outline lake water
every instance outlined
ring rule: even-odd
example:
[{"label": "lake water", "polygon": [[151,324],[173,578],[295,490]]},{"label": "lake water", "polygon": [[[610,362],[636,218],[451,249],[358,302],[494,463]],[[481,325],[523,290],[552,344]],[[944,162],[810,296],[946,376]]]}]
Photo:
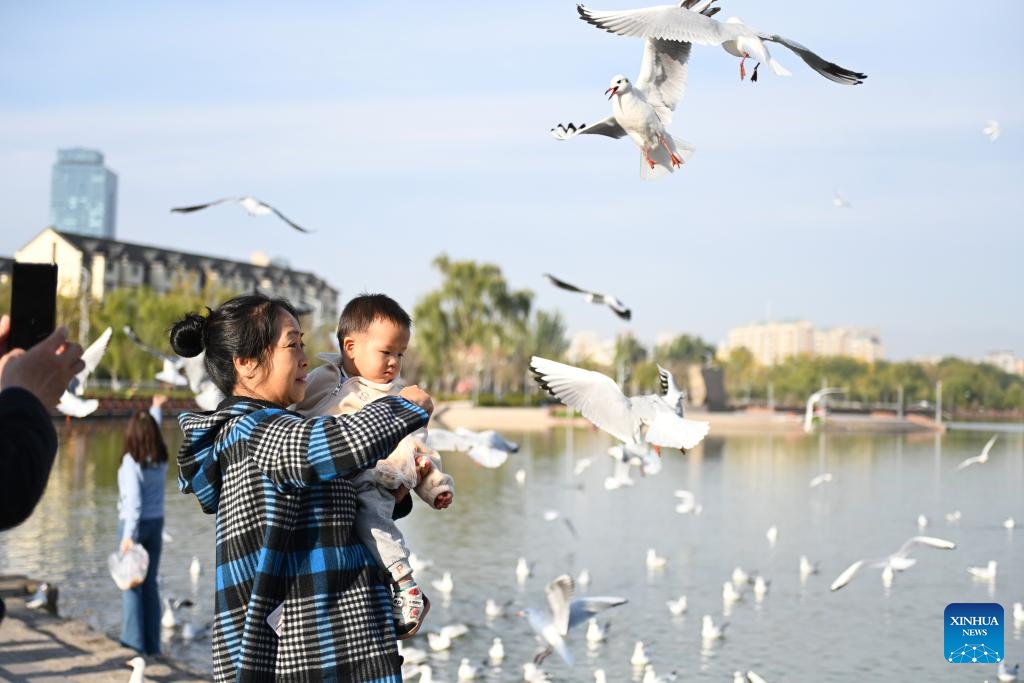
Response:
[{"label": "lake water", "polygon": [[[481,469],[459,453],[445,455],[445,465],[458,482],[454,506],[440,513],[421,504],[403,524],[411,549],[435,565],[418,576],[433,604],[425,631],[450,623],[465,622],[471,630],[445,653],[430,653],[435,680],[454,681],[461,658],[480,664],[494,636],[502,637],[507,655],[500,667],[483,666],[482,681],[515,681],[538,647],[527,622],[515,617],[487,620],[483,608],[486,599],[513,600],[516,607],[545,607],[544,586],[559,574],[588,570],[593,580],[585,593],[625,596],[630,602],[601,615],[611,626],[607,642],[589,649],[583,627],[568,638],[577,663],[571,669],[554,654],[543,663],[554,681],[593,681],[593,669],[604,668],[610,681],[641,680],[628,662],[636,641],[642,640],[657,673],[677,672],[680,681],[730,681],[734,670],[754,670],[767,681],[995,681],[996,665],[952,665],[944,661],[943,610],[952,602],[998,602],[1005,607],[1006,654],[1010,662],[1024,661],[1024,624],[1013,623],[1012,604],[1024,597],[1024,432],[1001,433],[987,464],[954,471],[961,459],[978,454],[989,432],[953,431],[945,435],[712,435],[688,455],[665,451],[660,474],[644,477],[634,472],[635,485],[610,491],[602,484],[611,471],[610,437],[592,430],[563,428],[541,433],[508,433],[523,446],[500,470]],[[0,535],[0,573],[20,573],[59,584],[61,614],[81,619],[117,637],[121,596],[106,571],[106,556],[116,547],[116,478],[123,424],[98,421],[59,426],[63,443],[44,498],[27,524]],[[194,497],[177,493],[173,466],[168,481],[166,529],[175,539],[163,547],[162,592],[195,600],[191,620],[206,624],[212,617],[213,518],[202,514]],[[919,548],[911,554],[920,561],[885,589],[877,569],[864,570],[845,588],[832,594],[827,587],[853,560],[887,555],[916,533],[919,513],[931,520],[924,533],[956,541],[955,551]],[[744,599],[724,611],[721,588],[737,565],[769,579],[769,591],[760,603],[748,589]],[[168,653],[210,671],[209,640],[186,642],[170,641]],[[674,489],[691,489],[704,507],[700,516],[676,514]],[[723,641],[701,643],[701,615],[730,622]],[[999,561],[995,582],[973,579],[966,568]],[[429,584],[450,570],[456,587],[447,601]],[[519,585],[513,568],[521,555],[536,563],[534,575]],[[683,617],[671,617],[665,601],[686,594],[690,608]],[[804,553],[822,570],[801,583],[797,560]],[[663,569],[649,572],[644,561],[648,547],[668,559]],[[578,539],[561,522],[545,522],[544,511],[554,509],[572,519]],[[205,568],[197,586],[190,585],[188,562],[196,554]],[[170,419],[164,425],[170,447],[176,449],[181,437]],[[809,479],[827,470],[833,481],[810,489]],[[577,477],[573,467],[584,457],[593,465]],[[948,524],[944,514],[960,510],[960,524]],[[426,638],[418,635],[407,644],[427,650]],[[779,528],[774,547],[765,538],[770,526]],[[1001,523],[1014,515],[1019,528],[1007,531]],[[525,470],[525,485],[516,484],[515,471]]]}]

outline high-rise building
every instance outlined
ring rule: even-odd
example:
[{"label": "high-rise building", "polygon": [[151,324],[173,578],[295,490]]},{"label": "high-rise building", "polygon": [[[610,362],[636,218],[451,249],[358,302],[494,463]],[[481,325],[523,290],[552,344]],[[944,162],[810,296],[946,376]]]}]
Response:
[{"label": "high-rise building", "polygon": [[82,148],[58,149],[58,158],[52,170],[50,209],[50,220],[54,228],[59,231],[109,239],[115,239],[116,230],[117,175],[104,166],[104,158],[101,152]]},{"label": "high-rise building", "polygon": [[816,329],[809,321],[773,322],[752,324],[735,328],[729,331],[727,341],[719,346],[718,356],[726,359],[734,348],[747,348],[758,365],[765,366],[775,365],[795,356],[819,357],[838,356],[849,357],[868,363],[873,363],[883,358],[884,351],[878,330],[867,328],[843,327],[822,330]]}]

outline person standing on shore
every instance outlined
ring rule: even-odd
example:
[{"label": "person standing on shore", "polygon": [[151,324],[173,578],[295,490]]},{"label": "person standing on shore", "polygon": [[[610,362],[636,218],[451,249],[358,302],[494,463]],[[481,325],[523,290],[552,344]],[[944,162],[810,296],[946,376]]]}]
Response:
[{"label": "person standing on shore", "polygon": [[122,644],[142,654],[158,654],[160,650],[160,629],[161,607],[157,583],[164,519],[165,488],[168,463],[168,451],[160,430],[163,404],[168,400],[166,396],[158,395],[153,397],[149,411],[137,411],[131,416],[125,432],[122,462],[118,470],[120,537],[120,551],[123,555],[137,542],[148,552],[149,562],[144,582],[138,586],[122,592],[122,628],[120,640]]},{"label": "person standing on shore", "polygon": [[170,343],[177,354],[192,358],[204,351],[208,374],[227,397],[212,413],[184,413],[178,418],[185,437],[178,455],[180,490],[195,494],[204,512],[216,515],[216,586],[213,634],[213,665],[215,680],[328,680],[400,683],[402,676],[387,582],[353,529],[356,509],[355,489],[346,476],[368,468],[390,453],[404,436],[426,425],[434,406],[429,396],[415,385],[371,403],[351,416],[304,418],[286,407],[304,399],[308,364],[297,315],[288,301],[252,293],[228,300],[207,315],[188,314],[171,328]]}]

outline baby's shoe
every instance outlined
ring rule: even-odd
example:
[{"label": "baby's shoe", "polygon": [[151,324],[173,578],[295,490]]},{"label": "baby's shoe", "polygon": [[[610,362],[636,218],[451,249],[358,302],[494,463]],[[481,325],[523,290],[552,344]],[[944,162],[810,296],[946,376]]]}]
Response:
[{"label": "baby's shoe", "polygon": [[416,634],[422,625],[424,619],[430,608],[430,601],[422,593],[415,581],[407,581],[395,586],[393,600],[393,618],[395,622],[397,636],[400,641]]}]

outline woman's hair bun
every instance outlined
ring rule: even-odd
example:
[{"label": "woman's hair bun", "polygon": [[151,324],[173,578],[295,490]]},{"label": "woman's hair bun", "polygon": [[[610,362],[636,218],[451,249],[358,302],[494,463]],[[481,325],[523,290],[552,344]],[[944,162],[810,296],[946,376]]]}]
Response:
[{"label": "woman's hair bun", "polygon": [[170,344],[175,353],[183,357],[195,357],[204,351],[204,332],[208,318],[195,313],[189,313],[184,318],[173,325],[170,331]]}]

